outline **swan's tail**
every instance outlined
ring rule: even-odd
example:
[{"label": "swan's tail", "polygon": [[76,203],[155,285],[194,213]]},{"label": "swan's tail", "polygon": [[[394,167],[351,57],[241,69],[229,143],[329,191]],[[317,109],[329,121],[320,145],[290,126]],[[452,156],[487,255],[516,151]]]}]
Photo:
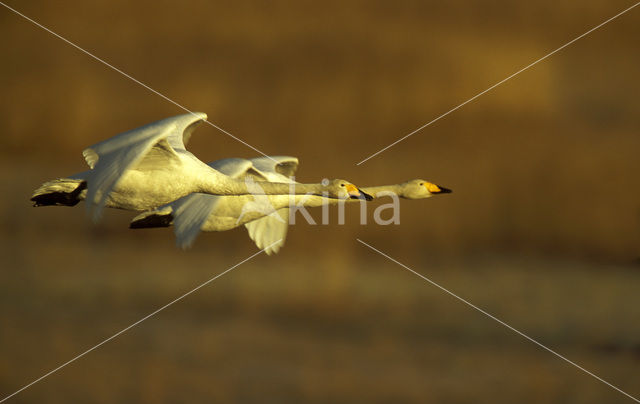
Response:
[{"label": "swan's tail", "polygon": [[35,206],[75,206],[79,201],[83,200],[86,193],[87,183],[81,179],[62,178],[46,182],[35,190],[31,198]]},{"label": "swan's tail", "polygon": [[173,215],[171,209],[162,210],[160,209],[144,212],[135,217],[130,223],[129,227],[133,229],[140,228],[169,227],[173,222]]}]

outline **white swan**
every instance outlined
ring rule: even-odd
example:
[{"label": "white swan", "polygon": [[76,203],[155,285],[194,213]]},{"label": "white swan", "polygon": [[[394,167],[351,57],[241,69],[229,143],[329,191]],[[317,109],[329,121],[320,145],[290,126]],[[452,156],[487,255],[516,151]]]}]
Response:
[{"label": "white swan", "polygon": [[[210,231],[230,230],[245,223],[251,237],[261,249],[267,247],[266,253],[277,252],[284,243],[288,224],[288,208],[284,208],[289,200],[289,195],[278,195],[282,198],[273,199],[276,195],[262,195],[261,189],[262,181],[288,182],[292,187],[298,185],[291,179],[298,167],[298,158],[283,156],[271,156],[250,159],[232,158],[215,161],[209,164],[212,168],[233,178],[244,180],[248,188],[255,195],[243,195],[248,198],[238,198],[194,193],[167,204],[155,210],[143,213],[135,218],[131,224],[132,228],[168,226],[173,223],[178,245],[185,248],[191,245],[201,230]],[[332,187],[344,188],[352,192],[356,190],[355,186],[343,180],[335,180],[330,183]],[[276,202],[277,207],[271,203]],[[275,212],[280,207],[281,211]]]},{"label": "white swan", "polygon": [[[139,211],[152,209],[194,192],[218,195],[245,195],[250,193],[245,182],[232,178],[205,164],[184,148],[196,126],[207,118],[205,113],[193,113],[167,118],[115,136],[85,149],[83,154],[91,170],[66,178],[49,181],[36,190],[31,198],[35,206],[52,205],[74,206],[79,200],[86,199],[87,209],[95,221],[99,219],[104,206]],[[336,184],[296,184],[295,189],[290,189],[289,184],[274,182],[259,183],[260,189],[254,189],[252,193],[262,193],[274,195],[289,193],[327,195],[334,198],[365,197],[357,188],[336,186]]]},{"label": "white swan", "polygon": [[[173,224],[178,246],[188,248],[195,240],[200,231],[222,231],[229,230],[244,224],[251,238],[259,248],[266,248],[267,254],[275,253],[282,247],[287,233],[290,204],[312,207],[338,203],[338,199],[327,198],[315,195],[273,195],[217,196],[196,193],[187,196],[154,210],[139,214],[131,223],[130,228],[163,227]],[[282,175],[291,176],[296,171],[298,160],[294,157],[277,157],[250,159],[229,159],[211,163],[215,167],[221,171],[235,177],[256,176],[248,173],[259,171],[261,179],[274,178],[271,180],[284,181]],[[393,193],[399,197],[407,199],[424,199],[440,193],[451,193],[448,189],[423,180],[412,180],[401,184],[382,186],[368,187],[364,193],[380,197]],[[261,207],[248,209],[245,207],[257,204]]]}]

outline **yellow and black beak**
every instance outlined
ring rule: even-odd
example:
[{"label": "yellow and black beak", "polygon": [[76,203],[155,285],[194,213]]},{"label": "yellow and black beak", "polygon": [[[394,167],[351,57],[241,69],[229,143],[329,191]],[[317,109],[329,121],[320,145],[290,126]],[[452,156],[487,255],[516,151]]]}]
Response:
[{"label": "yellow and black beak", "polygon": [[346,189],[350,199],[363,199],[369,201],[373,200],[372,196],[362,191],[352,184],[346,184]]},{"label": "yellow and black beak", "polygon": [[452,190],[448,189],[449,188],[442,187],[432,183],[425,183],[425,186],[427,189],[431,194],[452,193]]}]

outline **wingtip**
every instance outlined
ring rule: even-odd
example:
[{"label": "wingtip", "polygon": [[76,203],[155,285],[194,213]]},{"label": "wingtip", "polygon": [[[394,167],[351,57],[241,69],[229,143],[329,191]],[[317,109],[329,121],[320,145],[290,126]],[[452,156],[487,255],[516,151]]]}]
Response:
[{"label": "wingtip", "polygon": [[174,233],[176,237],[176,246],[180,248],[181,250],[186,251],[190,249],[191,249],[194,244],[197,237],[197,233],[195,236],[191,237],[184,237],[184,235],[179,233],[178,227],[180,226],[174,226]]},{"label": "wingtip", "polygon": [[91,219],[93,223],[93,224],[97,224],[101,221],[102,217],[102,210],[98,208],[95,208],[91,215]]},{"label": "wingtip", "polygon": [[102,217],[104,205],[99,203],[91,203],[87,200],[85,201],[86,205],[86,212],[93,224],[95,224],[99,223]]},{"label": "wingtip", "polygon": [[193,112],[192,115],[193,115],[199,119],[203,121],[206,121],[208,118],[207,114],[203,112]]}]

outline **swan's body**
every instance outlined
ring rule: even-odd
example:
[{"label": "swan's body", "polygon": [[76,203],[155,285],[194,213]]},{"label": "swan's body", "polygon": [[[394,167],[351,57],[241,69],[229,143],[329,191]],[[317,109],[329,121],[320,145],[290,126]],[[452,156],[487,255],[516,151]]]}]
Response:
[{"label": "swan's body", "polygon": [[[265,250],[268,254],[278,251],[284,243],[289,219],[289,207],[293,205],[311,207],[340,203],[341,200],[314,195],[258,195],[216,196],[194,193],[154,210],[140,214],[131,223],[131,228],[162,227],[173,224],[178,245],[185,248],[192,244],[200,231],[226,231],[244,224],[247,228],[250,236],[259,248],[269,247]],[[289,180],[297,168],[297,159],[293,157],[267,157],[247,160],[241,159],[229,159],[211,163],[213,167],[235,178],[253,177],[275,181]],[[414,180],[399,184],[365,188],[363,192],[374,197],[381,197],[391,194],[407,199],[424,199],[439,193],[448,193],[452,191],[423,180]],[[280,172],[279,163],[289,168],[287,172]],[[256,167],[261,174],[262,178],[255,175]]]},{"label": "swan's body", "polygon": [[260,181],[288,182],[291,186],[298,186],[290,177],[294,175],[298,165],[298,159],[294,157],[280,156],[249,159],[231,158],[210,163],[211,167],[233,178],[244,180],[250,190],[255,191],[255,195],[245,195],[237,198],[196,193],[186,196],[152,211],[146,212],[133,219],[131,227],[135,228],[169,226],[173,222],[178,244],[183,248],[190,246],[201,231],[226,231],[245,224],[250,236],[260,248],[266,248],[267,255],[278,251],[284,243],[288,226],[288,195],[260,195]]},{"label": "swan's body", "polygon": [[[292,191],[287,183],[275,182],[260,183],[260,190],[248,190],[245,182],[226,175],[201,161],[184,148],[196,126],[207,118],[205,113],[194,113],[172,117],[120,134],[90,147],[82,152],[91,170],[66,178],[47,182],[34,192],[32,199],[36,206],[47,205],[74,205],[80,200],[86,200],[88,210],[95,220],[99,219],[103,208],[108,207],[139,211],[153,209],[194,192],[217,195],[245,195],[250,193],[287,194]],[[317,184],[297,184],[294,193],[328,194],[334,198],[365,197],[359,191],[347,192],[339,188]]]}]

